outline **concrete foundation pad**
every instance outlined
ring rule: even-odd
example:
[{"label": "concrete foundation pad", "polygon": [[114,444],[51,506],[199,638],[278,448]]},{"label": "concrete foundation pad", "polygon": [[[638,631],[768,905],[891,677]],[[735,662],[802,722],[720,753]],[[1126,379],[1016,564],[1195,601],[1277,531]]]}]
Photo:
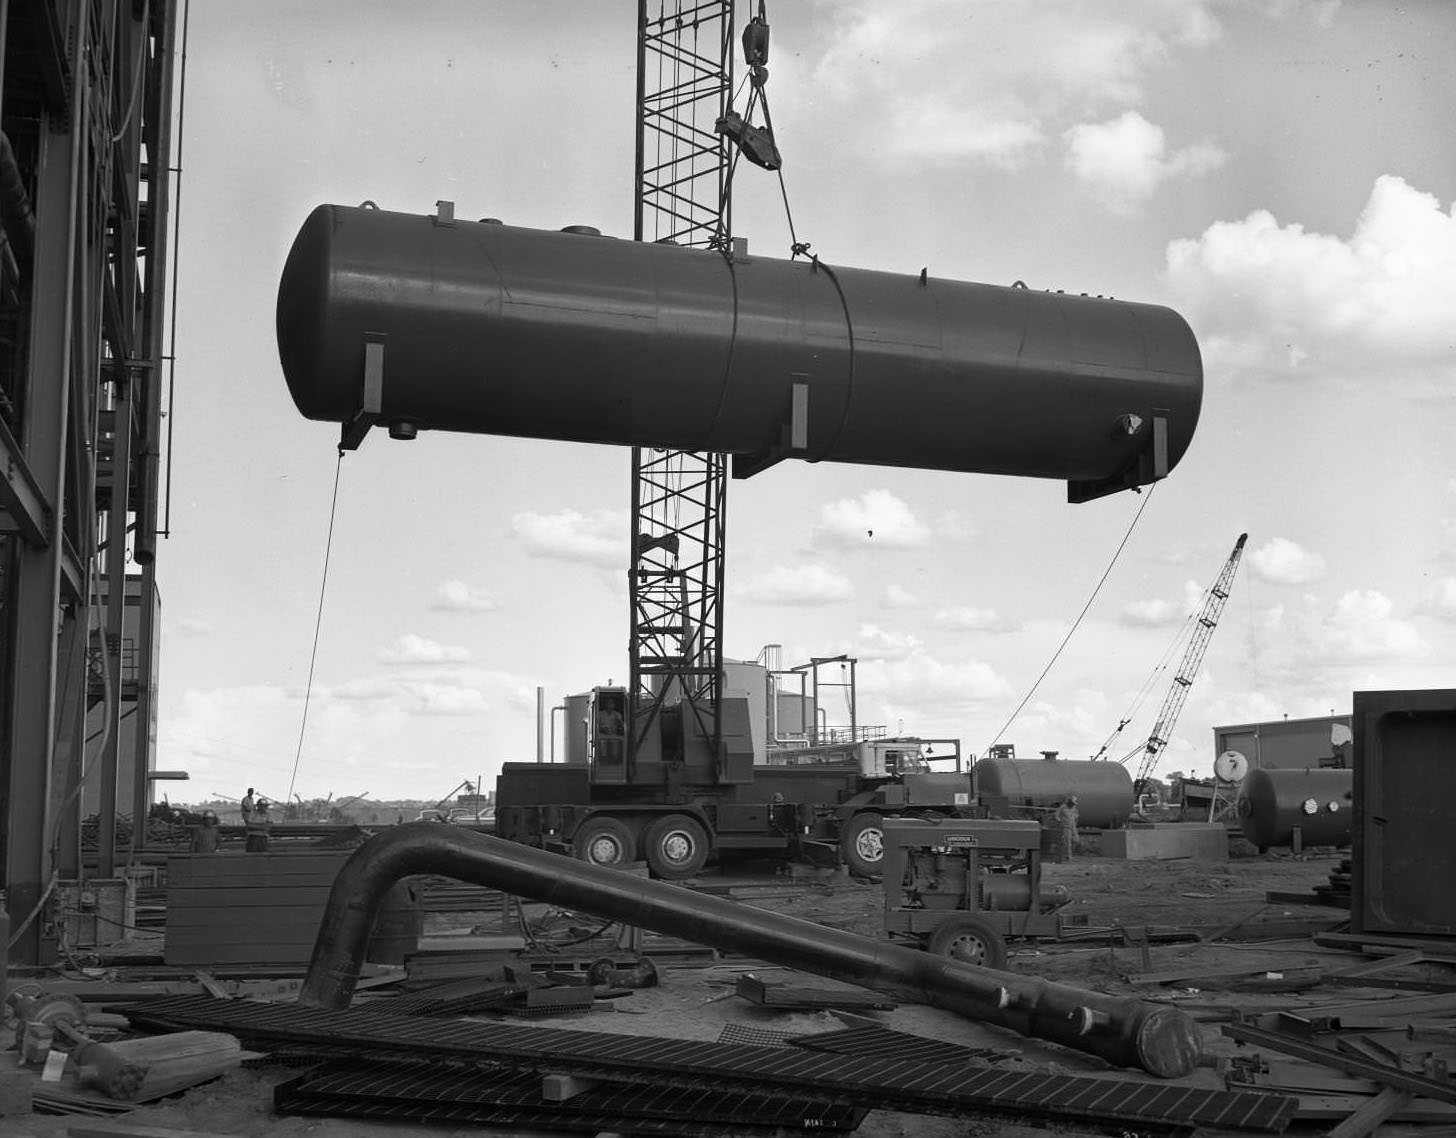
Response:
[{"label": "concrete foundation pad", "polygon": [[1103,857],[1131,860],[1168,860],[1185,858],[1200,861],[1228,861],[1228,831],[1222,823],[1189,823],[1159,823],[1129,826],[1123,829],[1101,831],[1101,853]]}]

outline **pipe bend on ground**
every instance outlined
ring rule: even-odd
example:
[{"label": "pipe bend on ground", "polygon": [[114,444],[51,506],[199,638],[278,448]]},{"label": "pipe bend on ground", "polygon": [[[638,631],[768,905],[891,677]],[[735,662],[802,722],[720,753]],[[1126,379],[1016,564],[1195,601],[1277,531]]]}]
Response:
[{"label": "pipe bend on ground", "polygon": [[441,875],[725,950],[740,952],[777,964],[953,1010],[966,1017],[1092,1054],[1118,1066],[1137,1067],[1166,1078],[1191,1073],[1201,1052],[1198,1026],[1182,1011],[1076,988],[1010,972],[975,967],[882,940],[877,940],[577,861],[567,857],[441,823],[421,822],[396,826],[371,838],[346,861],[332,887],[299,1000],[300,1004],[336,1010],[349,1006],[371,932],[386,892],[402,878],[420,874]]}]

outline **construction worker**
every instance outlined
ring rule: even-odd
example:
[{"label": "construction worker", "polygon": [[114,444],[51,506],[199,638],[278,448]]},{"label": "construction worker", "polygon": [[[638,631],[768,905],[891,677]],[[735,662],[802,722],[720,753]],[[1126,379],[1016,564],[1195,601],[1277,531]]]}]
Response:
[{"label": "construction worker", "polygon": [[220,837],[219,819],[217,814],[209,809],[202,812],[200,824],[193,830],[190,848],[191,853],[211,853],[217,851]]},{"label": "construction worker", "polygon": [[270,823],[267,800],[259,800],[255,809],[251,811],[246,822],[245,841],[245,852],[267,852],[269,844],[268,828]]},{"label": "construction worker", "polygon": [[1058,818],[1059,861],[1070,861],[1075,854],[1079,818],[1078,801],[1075,796],[1070,796],[1057,807],[1056,814]]}]

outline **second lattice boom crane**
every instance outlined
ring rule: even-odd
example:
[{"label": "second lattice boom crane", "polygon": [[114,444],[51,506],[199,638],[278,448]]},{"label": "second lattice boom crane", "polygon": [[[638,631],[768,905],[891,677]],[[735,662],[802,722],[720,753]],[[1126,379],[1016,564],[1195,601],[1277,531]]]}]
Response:
[{"label": "second lattice boom crane", "polygon": [[1134,781],[1134,794],[1140,796],[1144,791],[1160,755],[1169,740],[1227,600],[1248,534],[1240,535],[1217,578],[1206,593],[1181,664],[1144,747]]}]

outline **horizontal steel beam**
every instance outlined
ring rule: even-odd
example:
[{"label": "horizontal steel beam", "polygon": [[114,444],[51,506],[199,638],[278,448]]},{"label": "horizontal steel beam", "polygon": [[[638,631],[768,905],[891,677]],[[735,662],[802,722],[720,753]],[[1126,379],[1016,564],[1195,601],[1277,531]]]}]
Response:
[{"label": "horizontal steel beam", "polygon": [[32,546],[43,548],[49,544],[52,511],[45,494],[35,479],[25,455],[2,419],[0,419],[0,467],[3,467],[4,478],[0,480],[0,507],[8,516],[9,525],[2,527],[16,530]]},{"label": "horizontal steel beam", "polygon": [[1456,1083],[1401,1070],[1391,1065],[1356,1056],[1275,1031],[1244,1024],[1229,1024],[1222,1027],[1223,1034],[1242,1043],[1257,1044],[1285,1054],[1338,1069],[1347,1073],[1374,1080],[1382,1084],[1448,1103],[1456,1103]]}]

